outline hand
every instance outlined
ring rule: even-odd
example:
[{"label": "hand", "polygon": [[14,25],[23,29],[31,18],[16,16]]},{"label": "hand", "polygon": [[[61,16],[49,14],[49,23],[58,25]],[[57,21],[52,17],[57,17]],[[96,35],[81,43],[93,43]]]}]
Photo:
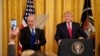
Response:
[{"label": "hand", "polygon": [[92,32],[90,35],[91,40],[92,39],[95,38],[95,32]]},{"label": "hand", "polygon": [[35,44],[40,44],[40,41],[38,40],[36,40]]},{"label": "hand", "polygon": [[60,45],[61,41],[62,40],[58,40],[58,45]]},{"label": "hand", "polygon": [[18,27],[17,26],[16,30],[11,30],[10,28],[9,35],[9,42],[14,42],[16,36],[18,35],[19,31]]},{"label": "hand", "polygon": [[79,37],[79,39],[84,39],[84,37]]}]

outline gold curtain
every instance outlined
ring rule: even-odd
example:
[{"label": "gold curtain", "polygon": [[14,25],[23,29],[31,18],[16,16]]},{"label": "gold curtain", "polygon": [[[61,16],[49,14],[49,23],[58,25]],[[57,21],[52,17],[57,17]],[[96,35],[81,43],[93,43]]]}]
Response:
[{"label": "gold curtain", "polygon": [[[59,23],[64,21],[63,17],[63,13],[66,11],[72,11],[74,15],[74,17],[73,21],[80,22],[80,20],[82,12],[84,1],[85,0],[34,0],[35,9],[36,15],[37,16],[41,14],[45,14],[44,13],[49,15],[49,17],[46,24],[45,29],[45,34],[47,43],[46,44],[43,49],[43,50],[46,54],[50,54],[49,55],[53,53],[57,53],[57,44],[54,39],[54,37],[56,29],[56,25]],[[10,20],[13,18],[17,20],[18,24],[19,28],[20,27],[23,17],[25,11],[26,5],[27,0],[3,0],[3,29],[2,27],[3,31],[3,56],[7,56],[7,52],[8,34],[10,27]],[[94,15],[94,9],[95,1],[93,0],[91,0],[92,4],[93,13]],[[17,46],[18,42],[18,40],[17,42],[18,38],[16,38],[16,48],[18,52]]]},{"label": "gold curtain", "polygon": [[94,10],[94,14],[95,22],[96,34],[96,55],[94,56],[100,56],[100,2],[99,4],[100,0],[93,1],[95,2],[94,6],[95,4]]}]

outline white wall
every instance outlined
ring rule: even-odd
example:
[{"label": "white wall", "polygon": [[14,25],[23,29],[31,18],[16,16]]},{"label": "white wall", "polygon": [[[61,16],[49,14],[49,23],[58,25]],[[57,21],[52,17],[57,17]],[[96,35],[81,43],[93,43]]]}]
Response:
[{"label": "white wall", "polygon": [[2,56],[2,0],[0,0],[0,56]]}]

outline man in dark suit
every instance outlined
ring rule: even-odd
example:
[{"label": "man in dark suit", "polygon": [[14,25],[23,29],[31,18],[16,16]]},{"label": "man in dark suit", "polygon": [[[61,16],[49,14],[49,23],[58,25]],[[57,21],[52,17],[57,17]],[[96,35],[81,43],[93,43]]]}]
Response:
[{"label": "man in dark suit", "polygon": [[28,26],[24,28],[23,27],[20,31],[20,42],[22,45],[22,51],[29,49],[37,51],[37,50],[41,50],[40,46],[41,47],[43,44],[44,46],[46,42],[45,38],[44,31],[38,28],[35,28],[35,15],[32,15],[28,16],[27,22]]},{"label": "man in dark suit", "polygon": [[78,39],[79,35],[81,36],[80,39],[82,39],[84,38],[82,37],[87,38],[87,36],[81,28],[79,23],[73,22],[72,23],[73,16],[72,12],[68,11],[64,13],[64,16],[65,22],[61,23],[57,25],[57,30],[56,31],[55,38],[58,44],[60,45],[61,39]]},{"label": "man in dark suit", "polygon": [[10,30],[9,35],[9,39],[8,48],[8,52],[7,56],[16,56],[16,52],[15,43],[14,41],[16,36],[17,36],[19,31],[18,28],[15,30]]}]

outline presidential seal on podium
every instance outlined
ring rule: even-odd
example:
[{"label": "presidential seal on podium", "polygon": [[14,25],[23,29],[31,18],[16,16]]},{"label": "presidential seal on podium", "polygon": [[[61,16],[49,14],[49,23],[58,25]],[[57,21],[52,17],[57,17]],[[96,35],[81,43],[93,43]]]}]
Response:
[{"label": "presidential seal on podium", "polygon": [[84,49],[84,44],[83,43],[79,41],[75,41],[75,43],[74,41],[71,47],[72,52],[77,55],[79,55],[83,53],[85,48]]}]

